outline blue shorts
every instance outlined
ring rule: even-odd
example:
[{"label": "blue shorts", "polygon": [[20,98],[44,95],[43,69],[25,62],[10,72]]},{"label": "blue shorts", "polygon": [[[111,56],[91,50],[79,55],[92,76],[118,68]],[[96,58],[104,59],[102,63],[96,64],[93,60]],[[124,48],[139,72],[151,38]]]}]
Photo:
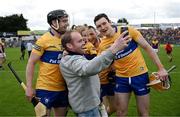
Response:
[{"label": "blue shorts", "polygon": [[101,95],[100,98],[102,102],[102,98],[105,96],[114,96],[114,90],[115,84],[109,83],[107,84],[101,84]]},{"label": "blue shorts", "polygon": [[115,92],[124,93],[128,93],[134,91],[132,92],[136,93],[134,94],[139,96],[148,94],[150,92],[150,88],[145,85],[148,83],[149,83],[149,78],[148,73],[145,73],[143,74],[129,78],[121,77],[117,77],[116,75],[115,81],[116,85],[115,88]]},{"label": "blue shorts", "polygon": [[36,97],[40,98],[40,101],[49,109],[53,107],[55,108],[60,107],[67,107],[68,105],[68,92],[66,91],[50,91],[37,89],[36,92]]}]

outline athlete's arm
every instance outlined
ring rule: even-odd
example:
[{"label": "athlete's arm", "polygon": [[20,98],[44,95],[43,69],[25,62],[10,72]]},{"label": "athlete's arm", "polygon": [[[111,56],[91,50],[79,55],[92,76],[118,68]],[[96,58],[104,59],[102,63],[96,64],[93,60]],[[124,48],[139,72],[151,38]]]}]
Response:
[{"label": "athlete's arm", "polygon": [[144,49],[153,61],[157,67],[158,69],[158,73],[159,77],[161,80],[165,80],[168,76],[168,74],[161,62],[158,56],[153,50],[152,48],[145,39],[141,36],[140,37],[138,40],[136,40],[139,45]]},{"label": "athlete's arm", "polygon": [[29,101],[31,101],[32,97],[34,96],[34,92],[32,84],[34,74],[35,64],[38,63],[36,62],[40,60],[40,56],[34,53],[31,53],[31,55],[28,61],[26,69],[26,83],[27,87],[26,91],[26,95]]}]

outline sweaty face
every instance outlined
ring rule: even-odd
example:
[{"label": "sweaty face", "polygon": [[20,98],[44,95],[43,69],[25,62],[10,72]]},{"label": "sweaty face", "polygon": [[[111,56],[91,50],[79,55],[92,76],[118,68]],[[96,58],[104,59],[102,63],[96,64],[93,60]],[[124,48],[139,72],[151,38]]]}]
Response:
[{"label": "sweaty face", "polygon": [[84,49],[85,43],[85,42],[81,35],[79,34],[81,33],[75,32],[74,32],[70,35],[72,36],[72,40],[71,45],[72,43],[72,48],[71,48],[73,52],[78,52],[76,53],[84,54],[84,51],[85,47]]},{"label": "sweaty face", "polygon": [[112,30],[113,30],[110,22],[108,22],[108,20],[103,17],[102,18],[95,22],[95,23],[97,30],[102,34],[100,35],[106,36],[110,36],[112,32]]},{"label": "sweaty face", "polygon": [[59,27],[58,31],[62,34],[64,34],[66,32],[68,25],[69,27],[69,22],[68,17],[61,17],[59,20]]}]

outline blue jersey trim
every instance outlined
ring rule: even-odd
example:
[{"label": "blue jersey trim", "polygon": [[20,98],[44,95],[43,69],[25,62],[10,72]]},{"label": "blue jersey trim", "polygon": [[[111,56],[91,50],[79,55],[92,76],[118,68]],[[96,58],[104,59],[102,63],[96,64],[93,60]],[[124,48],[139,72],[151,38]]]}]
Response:
[{"label": "blue jersey trim", "polygon": [[127,56],[133,52],[138,46],[138,44],[133,40],[132,39],[129,43],[128,47],[127,47],[123,50],[117,52],[115,57],[116,61],[118,59],[120,59]]},{"label": "blue jersey trim", "polygon": [[62,51],[44,51],[44,52],[40,59],[43,63],[44,62],[52,64],[59,64],[62,57]]}]

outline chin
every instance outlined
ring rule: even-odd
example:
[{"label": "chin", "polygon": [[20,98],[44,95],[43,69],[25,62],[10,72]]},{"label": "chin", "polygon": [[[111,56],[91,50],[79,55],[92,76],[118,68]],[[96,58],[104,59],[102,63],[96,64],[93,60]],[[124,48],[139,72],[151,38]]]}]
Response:
[{"label": "chin", "polygon": [[60,34],[63,34],[67,31],[60,31]]},{"label": "chin", "polygon": [[79,53],[81,54],[85,54],[85,51],[84,50]]}]

